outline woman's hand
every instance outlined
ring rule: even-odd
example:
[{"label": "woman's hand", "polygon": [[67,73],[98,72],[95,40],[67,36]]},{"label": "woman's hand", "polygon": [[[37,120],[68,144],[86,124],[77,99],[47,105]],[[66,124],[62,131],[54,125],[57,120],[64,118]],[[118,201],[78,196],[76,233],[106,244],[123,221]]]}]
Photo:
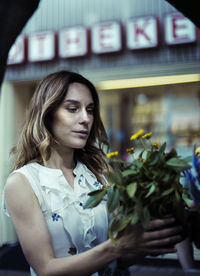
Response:
[{"label": "woman's hand", "polygon": [[147,229],[144,230],[143,235],[141,240],[141,244],[143,244],[143,247],[146,254],[154,255],[158,255],[163,254],[172,253],[176,252],[175,245],[181,241],[183,240],[182,231],[183,233],[183,227],[180,225],[174,224],[176,219],[172,218],[168,218],[166,219],[158,219],[151,221]]},{"label": "woman's hand", "polygon": [[117,247],[121,254],[121,259],[123,260],[128,259],[131,264],[135,263],[138,258],[142,258],[147,255],[151,255],[155,256],[163,254],[173,253],[176,252],[175,245],[181,241],[182,237],[181,233],[184,229],[180,226],[174,225],[175,219],[173,218],[169,218],[165,219],[156,219],[151,221],[147,229],[145,229],[139,224],[129,226],[123,231],[118,234],[117,239]]}]

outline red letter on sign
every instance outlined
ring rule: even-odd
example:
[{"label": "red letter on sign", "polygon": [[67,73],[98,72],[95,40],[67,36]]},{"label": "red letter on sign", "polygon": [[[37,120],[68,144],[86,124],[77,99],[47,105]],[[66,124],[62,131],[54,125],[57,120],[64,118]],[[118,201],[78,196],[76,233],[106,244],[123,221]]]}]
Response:
[{"label": "red letter on sign", "polygon": [[121,42],[121,27],[119,23],[117,22],[106,22],[108,23],[103,23],[94,25],[92,28],[92,34],[91,38],[92,46],[92,51],[97,54],[106,53],[116,52],[120,51],[122,47]]},{"label": "red letter on sign", "polygon": [[165,18],[165,41],[170,45],[180,44],[187,43],[191,43],[196,41],[196,32],[195,25],[188,19],[181,14],[167,14]]},{"label": "red letter on sign", "polygon": [[135,35],[134,33],[135,42],[138,42],[138,39],[139,35],[143,35],[144,36],[146,40],[151,41],[151,39],[147,34],[145,31],[145,30],[149,23],[149,21],[144,21],[143,25],[141,26],[143,27],[139,27],[136,21],[134,25],[134,29]]},{"label": "red letter on sign", "polygon": [[55,56],[55,35],[54,33],[49,31],[50,32],[43,32],[30,34],[30,35],[28,38],[28,60],[31,62],[43,61],[48,60],[52,60]]},{"label": "red letter on sign", "polygon": [[[185,21],[183,16],[181,15],[175,15],[172,19],[172,33],[174,40],[187,40],[189,38],[187,34],[188,33],[184,33],[184,28],[185,30],[187,29],[187,25]],[[183,33],[181,35],[179,31],[179,30],[183,29]]]},{"label": "red letter on sign", "polygon": [[38,42],[38,50],[41,56],[43,54],[44,50],[44,43],[46,36],[44,35],[39,35],[37,36]]},{"label": "red letter on sign", "polygon": [[78,36],[74,38],[70,38],[70,36],[67,36],[66,40],[67,48],[74,47],[79,47],[80,41],[80,33],[75,34]]},{"label": "red letter on sign", "polygon": [[59,34],[59,56],[62,58],[66,58],[82,56],[86,55],[88,50],[87,45],[87,29],[81,26],[79,27],[74,27],[65,29],[60,31]]},{"label": "red letter on sign", "polygon": [[148,17],[142,17],[131,19],[127,21],[127,45],[128,49],[132,50],[148,48],[156,47],[158,44],[158,31],[157,20],[154,16],[150,16]]},{"label": "red letter on sign", "polygon": [[104,25],[100,27],[99,32],[100,41],[100,45],[102,49],[108,49],[112,48],[112,44],[110,43],[112,40],[112,25],[110,24],[106,25]]}]

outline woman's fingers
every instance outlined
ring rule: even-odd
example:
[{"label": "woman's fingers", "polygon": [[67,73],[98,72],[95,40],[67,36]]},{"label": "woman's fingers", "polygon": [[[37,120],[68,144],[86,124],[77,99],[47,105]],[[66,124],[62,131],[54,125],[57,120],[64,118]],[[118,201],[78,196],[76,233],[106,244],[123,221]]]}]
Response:
[{"label": "woman's fingers", "polygon": [[149,225],[146,229],[147,230],[153,230],[157,228],[164,227],[171,224],[175,223],[175,221],[176,221],[174,217],[169,217],[171,218],[160,219],[156,219],[151,221]]},{"label": "woman's fingers", "polygon": [[166,254],[176,253],[177,250],[174,248],[157,248],[153,249],[144,251],[146,252],[146,257],[147,255],[152,256],[156,256]]},{"label": "woman's fingers", "polygon": [[150,222],[148,229],[143,229],[141,224],[131,225],[128,227],[118,235],[118,243],[122,250],[122,252],[125,248],[126,253],[132,253],[139,252],[146,255],[158,255],[172,253],[176,252],[176,249],[174,248],[175,244],[179,243],[182,239],[181,233],[184,229],[180,226],[174,225],[175,219],[173,218],[168,218],[166,219],[157,219]]},{"label": "woman's fingers", "polygon": [[[168,240],[167,239],[162,242],[164,243],[156,242],[158,241],[141,244],[137,244],[135,247],[127,248],[126,249],[125,254],[134,254],[143,256],[152,255],[158,255],[174,253],[177,251],[173,244],[170,245]],[[176,238],[174,238],[174,243],[176,240]],[[170,244],[172,241],[171,239]],[[178,236],[177,239],[178,241]]]},{"label": "woman's fingers", "polygon": [[148,248],[157,248],[166,247],[168,245],[172,247],[173,246],[178,243],[182,240],[182,236],[180,235],[175,235],[170,237],[159,239],[159,236],[157,239],[146,242],[145,243],[145,247]]},{"label": "woman's fingers", "polygon": [[182,238],[181,234],[183,230],[182,226],[171,226],[173,227],[164,228],[159,230],[151,231],[145,231],[143,237],[145,241],[148,241],[162,239],[168,237],[169,237],[169,239],[173,238],[173,236],[178,234],[180,237],[181,238]]}]

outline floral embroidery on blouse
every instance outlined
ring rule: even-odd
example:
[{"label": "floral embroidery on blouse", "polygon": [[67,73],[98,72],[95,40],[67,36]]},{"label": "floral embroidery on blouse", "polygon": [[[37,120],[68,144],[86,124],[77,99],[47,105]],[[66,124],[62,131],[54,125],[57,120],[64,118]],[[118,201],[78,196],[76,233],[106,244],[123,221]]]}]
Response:
[{"label": "floral embroidery on blouse", "polygon": [[52,216],[52,220],[54,221],[58,221],[60,217],[58,214],[54,213]]},{"label": "floral embroidery on blouse", "polygon": [[73,247],[69,248],[68,254],[69,253],[71,255],[75,255],[77,252],[76,248],[71,248]]},{"label": "floral embroidery on blouse", "polygon": [[99,187],[99,182],[95,181],[93,185],[96,187]]}]

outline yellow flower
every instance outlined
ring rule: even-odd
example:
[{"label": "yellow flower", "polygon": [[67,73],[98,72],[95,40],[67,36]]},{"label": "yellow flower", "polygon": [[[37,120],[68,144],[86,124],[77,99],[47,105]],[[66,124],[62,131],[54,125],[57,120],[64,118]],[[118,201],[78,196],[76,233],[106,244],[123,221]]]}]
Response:
[{"label": "yellow flower", "polygon": [[146,134],[142,136],[142,139],[147,139],[147,140],[151,138],[152,134],[152,132],[148,132],[150,133],[146,133]]},{"label": "yellow flower", "polygon": [[200,147],[197,147],[195,151],[195,155],[200,156]]},{"label": "yellow flower", "polygon": [[157,150],[159,148],[159,144],[155,142],[154,142],[152,146],[156,148]]},{"label": "yellow flower", "polygon": [[139,131],[134,134],[130,137],[130,140],[134,140],[139,139],[142,135],[144,131],[145,130],[141,129]]},{"label": "yellow flower", "polygon": [[111,158],[117,156],[118,156],[118,151],[114,151],[116,152],[111,152],[107,154],[106,155],[107,158]]},{"label": "yellow flower", "polygon": [[133,147],[126,149],[126,152],[130,154],[132,154],[134,152],[135,148],[136,147]]}]

